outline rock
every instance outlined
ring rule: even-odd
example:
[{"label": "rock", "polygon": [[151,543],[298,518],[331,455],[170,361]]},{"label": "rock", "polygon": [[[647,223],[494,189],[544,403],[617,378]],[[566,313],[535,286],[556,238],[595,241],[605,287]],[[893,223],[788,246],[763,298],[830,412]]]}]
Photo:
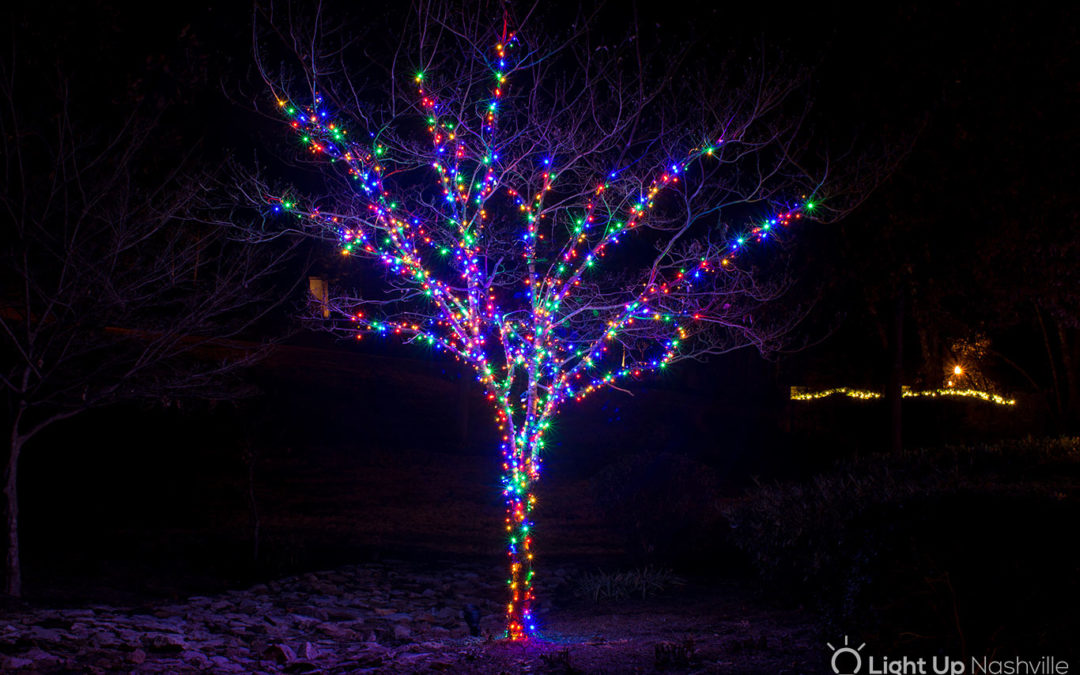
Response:
[{"label": "rock", "polygon": [[441,671],[455,669],[457,664],[453,661],[449,659],[443,659],[439,660],[434,660],[425,664],[428,669],[436,671]]},{"label": "rock", "polygon": [[181,653],[179,657],[189,664],[192,664],[200,668],[206,668],[210,666],[210,661],[207,656],[200,652],[188,650]]},{"label": "rock", "polygon": [[306,605],[298,608],[297,615],[309,616],[321,621],[325,621],[329,619],[328,612],[323,608],[310,605]]},{"label": "rock", "polygon": [[[435,575],[407,562],[368,564],[273,581],[248,588],[175,602],[145,605],[132,609],[98,605],[92,610],[21,609],[0,620],[0,672],[19,669],[50,672],[67,668],[93,672],[219,672],[232,674],[254,672],[355,672],[381,668],[388,672],[436,671],[462,672],[459,639],[468,635],[461,608],[470,603],[483,610],[480,625],[486,633],[496,629],[501,617],[490,600],[502,574],[484,572],[483,581],[467,580],[479,569],[474,565],[456,565],[449,574]],[[26,653],[36,648],[35,658]]]},{"label": "rock", "polygon": [[241,665],[233,662],[223,656],[214,656],[210,658],[214,672],[244,672],[246,669]]},{"label": "rock", "polygon": [[156,618],[163,619],[182,617],[185,612],[178,608],[170,607],[166,607],[155,610],[153,614]]},{"label": "rock", "polygon": [[36,667],[47,666],[54,667],[59,665],[63,658],[35,647],[22,655],[33,661]]},{"label": "rock", "polygon": [[1,669],[8,672],[31,667],[35,664],[32,660],[20,657],[0,655],[0,664],[4,667]]},{"label": "rock", "polygon": [[434,616],[441,620],[453,620],[455,621],[459,618],[460,612],[450,607],[444,607],[434,612]]},{"label": "rock", "polygon": [[319,623],[321,621],[319,619],[306,615],[293,613],[289,615],[293,620],[303,625],[310,625]]},{"label": "rock", "polygon": [[263,608],[256,602],[252,600],[241,600],[236,606],[235,611],[241,614],[249,616],[259,613]]},{"label": "rock", "polygon": [[425,652],[420,653],[410,653],[399,656],[397,660],[402,663],[411,665],[428,657],[431,653]]},{"label": "rock", "polygon": [[329,623],[325,623],[315,626],[316,629],[332,637],[343,640],[351,640],[356,638],[357,634],[353,631],[335,624]]},{"label": "rock", "polygon": [[165,653],[173,653],[180,652],[187,648],[186,643],[179,637],[175,635],[165,634],[157,634],[143,637],[143,644],[151,651]]},{"label": "rock", "polygon": [[31,639],[39,642],[50,643],[57,643],[64,642],[68,637],[63,635],[60,631],[54,628],[43,628],[38,626],[34,626],[30,635]]},{"label": "rock", "polygon": [[362,613],[352,609],[336,607],[326,609],[327,618],[336,621],[350,621],[360,619],[362,618]]},{"label": "rock", "polygon": [[101,648],[110,647],[114,647],[120,644],[120,642],[113,633],[101,630],[97,630],[89,636],[89,642],[95,646]]},{"label": "rock", "polygon": [[286,644],[274,644],[267,648],[263,654],[264,657],[271,659],[280,664],[285,664],[296,660],[297,656],[294,650]]}]

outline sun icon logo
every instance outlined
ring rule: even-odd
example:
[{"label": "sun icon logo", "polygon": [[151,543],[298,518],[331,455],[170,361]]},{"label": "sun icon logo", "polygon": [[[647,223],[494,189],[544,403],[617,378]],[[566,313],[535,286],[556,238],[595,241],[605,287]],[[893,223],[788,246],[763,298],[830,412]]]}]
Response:
[{"label": "sun icon logo", "polygon": [[[855,675],[860,672],[862,665],[862,658],[859,652],[866,646],[865,643],[860,644],[857,648],[851,647],[849,643],[849,637],[845,635],[842,647],[837,648],[830,643],[826,643],[833,653],[830,663],[833,672],[839,675]],[[840,665],[841,660],[846,662],[844,666]],[[846,657],[841,659],[842,655]]]}]

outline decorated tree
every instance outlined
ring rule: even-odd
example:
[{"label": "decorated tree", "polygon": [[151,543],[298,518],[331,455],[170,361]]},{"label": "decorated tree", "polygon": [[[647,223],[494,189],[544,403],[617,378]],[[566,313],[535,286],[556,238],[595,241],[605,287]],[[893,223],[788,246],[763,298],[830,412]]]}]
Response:
[{"label": "decorated tree", "polygon": [[[714,78],[676,78],[669,70],[679,55],[654,65],[637,50],[635,41],[596,42],[584,28],[554,40],[505,14],[492,23],[482,12],[465,16],[422,7],[397,51],[372,59],[370,42],[353,41],[341,26],[328,30],[290,14],[290,30],[274,30],[279,41],[258,44],[259,61],[278,116],[302,145],[299,163],[321,172],[306,192],[276,189],[261,180],[246,183],[245,196],[277,217],[277,230],[298,229],[336,240],[342,255],[384,270],[381,282],[331,298],[335,329],[360,337],[373,334],[431,346],[474,368],[500,429],[509,570],[506,622],[508,638],[524,639],[534,631],[534,513],[546,435],[566,404],[686,361],[750,346],[766,352],[779,346],[804,313],[798,303],[777,303],[792,278],[775,252],[793,225],[822,215],[821,184],[799,165],[806,149],[796,143],[806,110],[802,73],[743,63]],[[281,70],[264,65],[283,56],[273,46],[285,47]]]}]

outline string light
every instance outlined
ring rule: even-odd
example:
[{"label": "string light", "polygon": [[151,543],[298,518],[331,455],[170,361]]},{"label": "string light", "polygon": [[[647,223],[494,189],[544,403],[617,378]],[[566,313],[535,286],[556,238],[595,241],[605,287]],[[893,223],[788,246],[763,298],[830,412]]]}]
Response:
[{"label": "string light", "polygon": [[[991,392],[971,389],[940,388],[942,389],[915,391],[904,389],[901,393],[902,398],[934,398],[941,397],[974,398],[998,405],[1007,406],[1016,406],[1016,401]],[[883,398],[883,394],[879,392],[840,387],[813,392],[805,392],[793,387],[789,400],[798,401],[812,401],[839,395],[861,400],[870,400]]]},{"label": "string light", "polygon": [[950,397],[973,398],[999,405],[1008,406],[1016,406],[1016,400],[1006,398],[994,393],[980,390],[943,388],[933,390],[904,392],[903,396],[912,398],[925,397]]},{"label": "string light", "polygon": [[[633,231],[646,225],[664,192],[680,185],[698,163],[721,159],[726,139],[716,136],[669,161],[629,197],[615,170],[586,190],[589,197],[574,212],[565,241],[558,246],[540,226],[553,218],[544,201],[561,185],[558,158],[547,154],[537,159],[536,183],[519,185],[502,161],[499,121],[520,47],[516,35],[505,30],[488,63],[491,74],[489,97],[475,108],[477,120],[461,116],[461,107],[442,103],[432,73],[411,74],[419,111],[431,141],[426,161],[441,196],[416,204],[395,197],[391,177],[398,166],[394,145],[375,133],[359,138],[344,127],[318,93],[309,106],[279,96],[279,109],[307,151],[339,167],[355,188],[359,212],[331,213],[295,197],[267,195],[271,211],[334,233],[344,255],[376,260],[414,295],[417,307],[397,316],[349,315],[355,333],[391,336],[428,345],[471,365],[493,406],[501,440],[505,526],[510,573],[508,580],[507,637],[517,641],[535,633],[532,513],[538,502],[533,489],[540,477],[545,437],[561,404],[668,367],[697,332],[727,319],[704,307],[672,310],[672,298],[692,298],[719,275],[736,274],[736,258],[752,245],[766,242],[819,207],[810,199],[780,210],[733,235],[714,257],[703,258],[667,278],[652,278],[606,315],[597,315],[592,334],[575,328],[573,302],[584,281],[594,276],[608,251]],[[490,258],[488,248],[489,226],[497,203],[509,203],[520,223],[512,260]],[[636,336],[649,325],[651,348],[628,359],[626,347],[616,355],[619,338]],[[521,280],[514,294],[501,291],[496,275]]]}]

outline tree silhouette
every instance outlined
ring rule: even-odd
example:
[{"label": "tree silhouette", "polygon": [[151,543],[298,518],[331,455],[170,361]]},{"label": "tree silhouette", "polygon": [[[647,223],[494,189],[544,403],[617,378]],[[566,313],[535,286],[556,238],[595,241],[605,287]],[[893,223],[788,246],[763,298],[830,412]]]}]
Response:
[{"label": "tree silhouette", "polygon": [[19,534],[18,467],[27,445],[52,425],[98,407],[133,399],[234,398],[244,392],[232,376],[265,352],[250,340],[250,328],[289,297],[275,287],[291,247],[258,247],[228,238],[216,221],[224,216],[209,198],[215,182],[195,167],[190,152],[178,153],[159,121],[164,109],[150,105],[88,104],[66,76],[23,78],[14,61],[0,62],[0,208],[5,226],[0,237],[0,383],[3,387],[8,450],[4,467],[6,518],[6,592],[18,597],[22,592]]}]

